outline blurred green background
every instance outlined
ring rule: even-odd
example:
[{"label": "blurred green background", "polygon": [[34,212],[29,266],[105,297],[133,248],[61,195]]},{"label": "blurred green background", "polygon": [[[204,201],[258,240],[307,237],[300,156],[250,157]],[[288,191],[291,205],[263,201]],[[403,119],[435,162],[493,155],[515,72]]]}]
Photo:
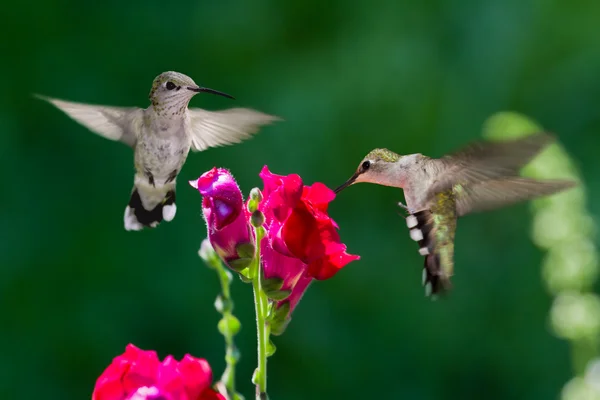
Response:
[{"label": "blurred green background", "polygon": [[[600,142],[600,1],[444,0],[363,2],[298,0],[88,2],[55,0],[7,3],[2,6],[0,125],[0,166],[3,187],[0,202],[0,391],[5,399],[89,399],[96,378],[127,343],[179,357],[187,352],[209,360],[217,378],[224,368],[224,347],[213,302],[219,289],[216,275],[202,264],[196,253],[205,233],[198,193],[185,183],[216,165],[230,168],[245,193],[262,184],[257,174],[265,163],[275,174],[299,173],[308,185],[317,180],[333,187],[346,180],[370,149],[384,146],[399,152],[439,156],[481,136],[483,122],[496,111],[513,110],[529,115],[556,134],[578,164],[591,199],[600,198],[600,170],[597,159]],[[285,335],[274,339],[279,350],[269,361],[269,393],[273,399],[381,398],[390,399],[554,399],[573,374],[569,344],[553,335],[547,322],[552,300],[544,285],[540,267],[543,254],[530,240],[531,217],[527,204],[461,219],[457,235],[455,289],[449,298],[434,303],[425,298],[420,284],[422,262],[394,203],[403,198],[399,190],[359,184],[342,193],[329,209],[350,252],[362,256],[331,280],[314,284],[303,298]],[[197,83],[235,95],[236,101],[208,95],[196,96],[190,106],[212,109],[246,106],[282,116],[286,121],[264,129],[257,137],[240,145],[191,154],[179,178],[178,213],[174,221],[142,233],[124,232],[122,217],[133,182],[131,149],[94,135],[52,107],[29,96],[34,92],[81,102],[145,107],[153,77],[168,69],[189,74]],[[255,331],[251,287],[235,280],[232,291],[243,327],[236,339],[243,354],[238,370],[238,387],[249,399],[254,392],[250,379],[255,363]],[[589,202],[590,211],[598,223],[600,202]]]}]

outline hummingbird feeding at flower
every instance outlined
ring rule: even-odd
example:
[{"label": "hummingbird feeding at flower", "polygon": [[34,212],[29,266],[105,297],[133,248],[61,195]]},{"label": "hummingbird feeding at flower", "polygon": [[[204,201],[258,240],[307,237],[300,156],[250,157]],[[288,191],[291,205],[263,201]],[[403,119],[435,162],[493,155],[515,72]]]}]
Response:
[{"label": "hummingbird feeding at flower", "polygon": [[575,186],[576,182],[565,180],[538,180],[519,176],[519,170],[554,139],[548,133],[537,133],[520,139],[497,142],[480,142],[474,143],[457,152],[438,159],[428,157],[421,154],[399,155],[387,149],[374,149],[362,160],[354,174],[343,184],[335,189],[336,193],[355,183],[366,182],[403,189],[406,205],[399,203],[407,212],[406,222],[410,232],[410,237],[419,244],[419,253],[424,256],[423,283],[427,297],[451,289],[450,279],[454,269],[454,238],[458,218],[474,212],[487,211],[558,192]]},{"label": "hummingbird feeding at flower", "polygon": [[155,227],[162,221],[171,221],[176,215],[175,191],[176,179],[187,158],[190,148],[194,151],[202,151],[208,148],[237,143],[248,138],[262,127],[280,118],[245,108],[234,108],[221,111],[209,111],[198,108],[187,108],[192,97],[201,92],[210,93],[234,99],[228,94],[197,85],[190,77],[170,70],[159,75],[154,79],[149,96],[151,104],[147,109],[106,106],[71,102],[42,96],[38,97],[51,103],[88,129],[108,139],[122,142],[133,148],[135,170],[134,185],[124,216],[125,230],[140,230],[144,227]]}]

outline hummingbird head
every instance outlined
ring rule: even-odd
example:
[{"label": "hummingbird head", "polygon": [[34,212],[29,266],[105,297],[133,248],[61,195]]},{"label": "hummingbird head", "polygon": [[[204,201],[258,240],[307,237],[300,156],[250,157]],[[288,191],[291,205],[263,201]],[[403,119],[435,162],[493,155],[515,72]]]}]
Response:
[{"label": "hummingbird head", "polygon": [[184,74],[172,71],[168,71],[159,75],[154,79],[151,91],[150,90],[149,98],[157,112],[162,113],[178,114],[183,113],[192,97],[198,93],[205,92],[223,96],[234,99],[233,97],[225,93],[211,89],[198,86],[191,78]]},{"label": "hummingbird head", "polygon": [[347,181],[334,190],[337,193],[349,186],[355,183],[362,182],[367,182],[390,186],[394,186],[392,181],[394,177],[394,172],[397,162],[403,157],[387,149],[374,149],[363,158],[356,171]]}]

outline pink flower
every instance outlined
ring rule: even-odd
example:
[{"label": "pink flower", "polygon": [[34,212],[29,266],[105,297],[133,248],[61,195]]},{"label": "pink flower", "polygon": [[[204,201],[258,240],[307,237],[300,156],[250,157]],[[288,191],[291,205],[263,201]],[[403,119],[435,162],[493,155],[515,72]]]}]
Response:
[{"label": "pink flower", "polygon": [[[301,179],[298,175],[281,176],[272,174],[265,165],[259,176],[264,180],[263,200],[260,205],[260,209],[265,215],[265,224],[269,243],[273,249],[281,254],[298,260],[307,265],[307,272],[308,276],[321,280],[330,278],[351,261],[361,258],[346,253],[346,246],[341,242],[337,229],[337,225],[327,214],[328,205],[335,197],[335,193],[321,183],[316,183],[311,186],[304,186]],[[265,267],[265,275],[269,268]]]},{"label": "pink flower", "polygon": [[271,325],[273,334],[282,334],[290,320],[292,312],[313,279],[321,280],[330,278],[351,261],[359,259],[359,256],[351,255],[346,252],[346,247],[340,240],[336,225],[327,212],[328,205],[335,197],[334,192],[321,183],[316,183],[311,186],[304,186],[301,178],[297,175],[283,176],[272,174],[266,165],[259,175],[264,181],[263,200],[258,207],[265,215],[266,236],[261,245],[263,268],[263,287],[268,296],[277,301],[275,318]]},{"label": "pink flower", "polygon": [[248,221],[249,216],[245,208],[241,192],[232,175],[225,169],[215,167],[202,175],[196,181],[190,181],[191,185],[198,189],[203,198],[202,204],[204,217],[207,224],[209,241],[217,253],[226,264],[236,271],[240,271],[248,266],[253,256],[254,248],[254,237]]},{"label": "pink flower", "polygon": [[112,364],[107,367],[97,380],[91,400],[224,400],[226,399],[211,388],[212,378],[212,372],[207,360],[199,359],[186,354],[180,362],[176,361],[172,356],[167,356],[161,363],[155,351],[144,351],[130,344],[126,348],[125,353],[114,358]]}]

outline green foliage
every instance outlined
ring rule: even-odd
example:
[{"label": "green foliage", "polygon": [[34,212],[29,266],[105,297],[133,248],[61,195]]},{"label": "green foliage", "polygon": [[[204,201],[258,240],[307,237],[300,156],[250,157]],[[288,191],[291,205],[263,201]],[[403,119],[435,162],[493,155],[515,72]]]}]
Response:
[{"label": "green foliage", "polygon": [[[535,158],[524,170],[525,175],[540,179],[564,178],[580,182],[576,188],[532,202],[534,211],[532,236],[535,243],[547,252],[546,258],[543,264],[543,275],[549,291],[556,296],[550,314],[550,320],[555,333],[560,337],[570,340],[572,344],[575,373],[582,375],[591,360],[599,355],[597,350],[600,344],[600,299],[596,294],[588,293],[598,275],[598,253],[594,243],[595,225],[586,205],[585,186],[575,168],[575,163],[559,143],[555,143]],[[497,140],[522,137],[542,130],[541,126],[524,116],[514,113],[505,112],[496,114],[487,121],[484,128],[484,136]],[[563,400],[573,400],[590,398],[580,392],[580,380],[576,378],[563,389]],[[586,381],[600,387],[600,376],[595,376],[596,382]],[[599,389],[591,399],[600,397]]]}]

